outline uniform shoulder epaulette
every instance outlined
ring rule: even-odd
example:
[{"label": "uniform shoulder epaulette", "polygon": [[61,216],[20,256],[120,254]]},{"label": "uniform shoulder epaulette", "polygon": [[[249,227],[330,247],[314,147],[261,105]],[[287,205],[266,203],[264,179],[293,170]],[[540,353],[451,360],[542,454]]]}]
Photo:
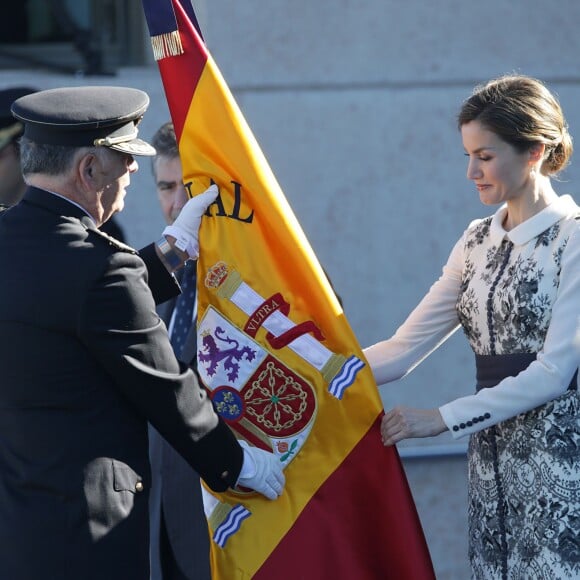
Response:
[{"label": "uniform shoulder epaulette", "polygon": [[136,254],[139,252],[137,250],[128,245],[105,232],[98,229],[94,229],[95,233],[107,240],[109,244],[119,250],[127,252],[134,254]]},{"label": "uniform shoulder epaulette", "polygon": [[105,240],[109,245],[114,247],[115,249],[133,254],[138,254],[137,250],[115,238],[107,233],[100,230],[93,225],[92,227],[87,227],[87,224],[85,223],[87,230],[97,235],[101,238]]}]

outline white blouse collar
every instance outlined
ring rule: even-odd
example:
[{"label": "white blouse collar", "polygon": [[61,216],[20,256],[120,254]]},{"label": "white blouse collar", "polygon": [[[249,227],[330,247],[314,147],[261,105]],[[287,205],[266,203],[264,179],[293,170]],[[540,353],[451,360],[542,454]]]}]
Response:
[{"label": "white blouse collar", "polygon": [[507,233],[502,224],[507,212],[507,204],[502,205],[493,216],[490,228],[491,239],[496,243],[500,243],[505,236],[516,245],[521,245],[525,244],[565,217],[580,210],[573,199],[570,195],[563,195],[541,211],[532,217],[517,226]]}]

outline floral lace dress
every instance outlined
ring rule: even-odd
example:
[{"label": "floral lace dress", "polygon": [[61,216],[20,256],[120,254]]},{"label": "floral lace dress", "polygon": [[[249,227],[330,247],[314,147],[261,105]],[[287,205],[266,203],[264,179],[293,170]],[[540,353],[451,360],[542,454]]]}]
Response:
[{"label": "floral lace dress", "polygon": [[472,223],[454,247],[440,277],[392,337],[363,350],[379,386],[400,379],[415,368],[461,326],[478,360],[484,358],[492,368],[504,368],[503,360],[522,359],[530,361],[513,373],[501,374],[498,382],[438,407],[444,421],[454,438],[469,436],[469,552],[474,579],[543,580],[580,578],[580,407],[576,375],[580,361],[580,207],[567,194],[507,233],[502,226],[507,211],[504,205],[493,216]]},{"label": "floral lace dress", "polygon": [[[474,577],[478,579],[549,580],[580,577],[580,402],[575,375],[563,393],[527,411],[471,434],[469,446],[469,553]],[[576,300],[576,308],[567,310],[580,318],[580,296],[560,296],[561,260],[571,235],[578,229],[578,215],[545,221],[551,224],[537,234],[514,240],[498,231],[499,215],[482,220],[468,230],[464,239],[463,269],[457,304],[459,320],[474,352],[479,355],[501,355],[519,353],[541,353],[548,333],[552,333],[553,349],[566,348],[566,337],[557,337],[558,329],[550,328],[555,300]],[[532,375],[528,381],[523,372],[517,388],[533,390],[538,386]],[[540,363],[556,374],[548,359]],[[515,389],[509,395],[517,398]]]}]

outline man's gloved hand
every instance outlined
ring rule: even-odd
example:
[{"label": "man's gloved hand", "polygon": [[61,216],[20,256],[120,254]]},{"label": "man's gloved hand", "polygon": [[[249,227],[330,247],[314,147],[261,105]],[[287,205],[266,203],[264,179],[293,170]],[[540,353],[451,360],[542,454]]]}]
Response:
[{"label": "man's gloved hand", "polygon": [[175,245],[178,249],[187,253],[191,259],[197,259],[199,255],[199,247],[198,234],[202,216],[210,204],[217,198],[219,191],[217,185],[213,184],[204,192],[188,200],[175,220],[173,224],[166,226],[163,232],[165,236],[169,235],[175,237]]},{"label": "man's gloved hand", "polygon": [[244,459],[237,485],[247,487],[261,493],[269,499],[273,500],[282,494],[285,482],[285,478],[280,461],[274,454],[258,448],[249,446],[246,441],[239,441],[244,451]]}]

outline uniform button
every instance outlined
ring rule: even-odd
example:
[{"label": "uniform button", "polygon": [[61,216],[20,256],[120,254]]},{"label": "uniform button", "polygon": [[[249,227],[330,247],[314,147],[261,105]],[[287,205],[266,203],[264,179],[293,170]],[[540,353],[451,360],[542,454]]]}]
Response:
[{"label": "uniform button", "polygon": [[459,429],[460,428],[456,425],[453,426],[453,431],[457,432]]},{"label": "uniform button", "polygon": [[483,415],[478,417],[479,421],[484,421],[485,419],[485,418]]},{"label": "uniform button", "polygon": [[471,421],[467,421],[466,425],[469,427],[471,427],[473,424],[473,422]]},{"label": "uniform button", "polygon": [[474,417],[472,420],[473,423],[475,424],[479,422],[481,420],[477,417]]},{"label": "uniform button", "polygon": [[490,413],[485,413],[484,415],[484,419],[489,419],[491,417]]},{"label": "uniform button", "polygon": [[461,429],[465,429],[466,426],[465,423],[460,423],[460,425],[459,425]]},{"label": "uniform button", "polygon": [[142,482],[141,481],[137,481],[135,485],[135,491],[137,492],[141,492],[144,490],[144,486]]}]

